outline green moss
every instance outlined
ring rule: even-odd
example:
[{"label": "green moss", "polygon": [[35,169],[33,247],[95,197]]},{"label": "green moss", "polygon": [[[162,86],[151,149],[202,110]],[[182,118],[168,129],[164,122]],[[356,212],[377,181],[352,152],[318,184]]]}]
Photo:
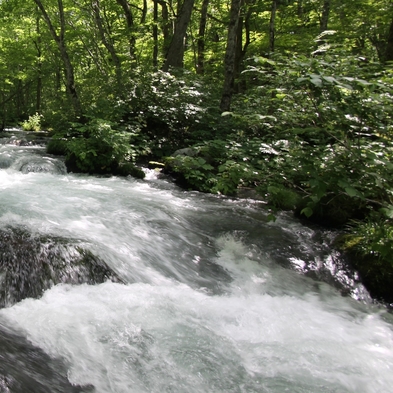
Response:
[{"label": "green moss", "polygon": [[393,262],[392,258],[393,252],[393,240],[391,223],[387,220],[375,222],[359,222],[350,229],[351,233],[339,236],[334,245],[348,257],[349,264],[359,272],[362,282],[370,293],[372,297],[389,303],[393,303]]}]

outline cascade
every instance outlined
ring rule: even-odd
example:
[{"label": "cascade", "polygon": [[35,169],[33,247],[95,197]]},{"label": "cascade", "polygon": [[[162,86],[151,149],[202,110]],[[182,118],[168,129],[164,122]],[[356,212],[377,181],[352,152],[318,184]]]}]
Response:
[{"label": "cascade", "polygon": [[0,300],[0,346],[0,391],[134,393],[173,392],[250,393],[254,392],[343,393],[389,393],[393,384],[393,317],[387,310],[372,301],[356,276],[330,248],[332,234],[313,226],[306,226],[286,213],[278,214],[276,222],[271,222],[262,202],[236,199],[185,191],[149,172],[145,180],[68,174],[62,168],[62,160],[47,155],[43,146],[16,146],[7,135],[0,146]]}]

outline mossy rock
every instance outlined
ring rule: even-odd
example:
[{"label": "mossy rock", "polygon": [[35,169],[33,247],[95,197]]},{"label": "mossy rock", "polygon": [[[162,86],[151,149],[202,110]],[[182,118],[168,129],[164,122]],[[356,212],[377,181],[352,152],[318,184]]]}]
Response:
[{"label": "mossy rock", "polygon": [[140,179],[144,179],[145,177],[145,172],[141,169],[131,163],[122,163],[114,170],[114,174],[116,175],[123,176],[131,176]]},{"label": "mossy rock", "polygon": [[335,245],[347,258],[349,265],[359,273],[361,281],[373,298],[388,303],[393,303],[393,264],[390,259],[384,258],[371,253],[365,254],[358,250],[358,245],[363,241],[363,237],[349,234],[338,236],[335,242]]}]

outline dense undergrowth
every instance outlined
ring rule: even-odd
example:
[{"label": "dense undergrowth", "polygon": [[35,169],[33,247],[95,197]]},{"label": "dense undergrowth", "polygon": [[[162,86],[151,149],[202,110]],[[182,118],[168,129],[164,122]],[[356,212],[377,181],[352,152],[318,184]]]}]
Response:
[{"label": "dense undergrowth", "polygon": [[[378,282],[393,281],[393,226],[393,167],[392,158],[393,70],[377,62],[353,55],[340,47],[330,48],[326,45],[309,55],[277,55],[271,58],[256,57],[248,60],[248,66],[236,82],[239,93],[235,95],[231,112],[218,113],[218,103],[220,92],[215,83],[185,72],[178,75],[161,72],[138,74],[128,88],[128,96],[101,109],[79,124],[69,124],[56,134],[49,146],[49,152],[66,154],[70,170],[94,173],[120,173],[118,168],[135,168],[122,174],[139,175],[134,163],[151,161],[163,163],[185,188],[234,196],[239,188],[253,188],[266,199],[273,213],[280,209],[293,210],[298,215],[321,224],[345,229],[349,233],[340,241],[340,248],[365,262],[357,265],[364,277],[372,276],[377,281],[371,287],[378,287]],[[381,293],[373,289],[375,295],[393,302],[393,293]]]}]

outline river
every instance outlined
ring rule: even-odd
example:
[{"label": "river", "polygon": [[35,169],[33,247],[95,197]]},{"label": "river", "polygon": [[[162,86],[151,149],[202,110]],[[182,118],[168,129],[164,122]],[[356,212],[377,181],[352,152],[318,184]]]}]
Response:
[{"label": "river", "polygon": [[[329,245],[329,233],[304,225],[286,213],[278,214],[276,222],[269,221],[267,211],[261,202],[227,198],[182,190],[166,179],[160,179],[154,171],[147,171],[146,180],[66,174],[61,160],[45,155],[44,146],[15,146],[5,138],[0,148],[0,228],[21,227],[38,237],[53,236],[80,241],[95,255],[99,256],[125,283],[107,281],[94,285],[58,284],[47,290],[38,299],[28,298],[0,310],[0,332],[15,332],[13,345],[31,345],[28,353],[36,352],[71,384],[83,386],[80,391],[127,393],[207,393],[334,393],[390,393],[393,385],[393,316],[383,307],[373,304],[362,286],[340,266]],[[13,360],[0,355],[0,392],[73,391],[60,385],[34,388],[7,382]],[[18,368],[33,376],[34,362],[29,356],[18,360]]]}]

